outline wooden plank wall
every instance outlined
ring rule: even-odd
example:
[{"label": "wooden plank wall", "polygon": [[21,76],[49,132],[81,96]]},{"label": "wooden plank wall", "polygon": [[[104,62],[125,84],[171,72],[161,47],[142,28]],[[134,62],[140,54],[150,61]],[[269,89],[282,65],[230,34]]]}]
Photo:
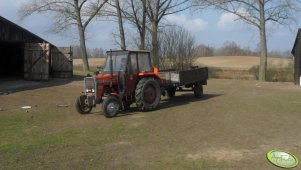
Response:
[{"label": "wooden plank wall", "polygon": [[36,42],[46,42],[48,41],[44,40],[36,35],[27,30],[8,20],[0,16],[0,41],[11,42],[25,42],[29,43]]},{"label": "wooden plank wall", "polygon": [[62,47],[56,48],[58,47],[52,47],[51,50],[51,73],[52,77],[65,78],[69,78],[73,76],[73,61],[72,48],[70,47]]},{"label": "wooden plank wall", "polygon": [[28,80],[36,80],[41,81],[41,80],[45,81],[49,80],[49,65],[50,45],[47,43],[26,43],[25,45],[24,64],[24,78]]},{"label": "wooden plank wall", "polygon": [[294,77],[295,83],[296,85],[300,85],[301,68],[301,58],[300,60],[301,56],[301,30],[299,29],[296,39],[295,44],[293,49],[294,61]]}]

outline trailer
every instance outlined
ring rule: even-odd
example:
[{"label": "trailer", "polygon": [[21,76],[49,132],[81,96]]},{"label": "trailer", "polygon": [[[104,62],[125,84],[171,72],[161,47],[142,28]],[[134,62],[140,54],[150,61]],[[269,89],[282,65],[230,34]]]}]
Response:
[{"label": "trailer", "polygon": [[164,91],[163,94],[164,96],[164,92],[169,98],[171,98],[175,96],[176,89],[181,91],[184,87],[187,88],[191,88],[192,91],[194,91],[195,96],[199,98],[203,96],[203,90],[202,85],[207,85],[208,73],[208,68],[206,67],[198,68],[200,67],[191,67],[191,69],[190,70],[178,71],[173,70],[173,69],[169,70],[165,70],[158,72],[158,76],[159,76],[162,82],[162,86]]}]

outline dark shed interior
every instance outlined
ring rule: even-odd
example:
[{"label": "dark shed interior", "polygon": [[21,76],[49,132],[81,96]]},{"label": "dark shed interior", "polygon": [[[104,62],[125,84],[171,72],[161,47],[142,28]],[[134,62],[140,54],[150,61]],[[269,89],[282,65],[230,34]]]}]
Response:
[{"label": "dark shed interior", "polygon": [[23,77],[24,59],[24,43],[20,42],[0,42],[0,76],[1,78],[12,77]]}]

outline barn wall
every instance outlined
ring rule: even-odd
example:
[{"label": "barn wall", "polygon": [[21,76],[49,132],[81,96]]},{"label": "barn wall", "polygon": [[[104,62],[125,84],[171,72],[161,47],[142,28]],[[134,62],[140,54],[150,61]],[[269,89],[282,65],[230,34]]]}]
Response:
[{"label": "barn wall", "polygon": [[56,47],[52,47],[51,50],[51,72],[51,76],[61,78],[68,78],[73,76],[73,59],[72,48],[70,47],[64,47],[58,48]]},{"label": "barn wall", "polygon": [[294,59],[294,74],[295,84],[298,85],[300,84],[300,75],[301,77],[300,71],[301,63],[300,63],[301,47],[301,42],[299,41],[296,47],[297,47],[296,50],[295,56]]},{"label": "barn wall", "polygon": [[294,77],[295,83],[296,85],[300,85],[301,68],[301,29],[299,29],[297,34],[296,38],[292,51],[292,53],[294,57]]}]

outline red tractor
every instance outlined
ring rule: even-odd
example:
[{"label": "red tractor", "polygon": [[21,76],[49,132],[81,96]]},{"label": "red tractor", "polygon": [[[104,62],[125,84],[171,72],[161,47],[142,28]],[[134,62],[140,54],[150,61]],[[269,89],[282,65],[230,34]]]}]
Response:
[{"label": "red tractor", "polygon": [[196,97],[201,97],[203,93],[202,85],[207,84],[208,72],[207,68],[193,69],[188,72],[187,71],[177,72],[168,70],[159,72],[157,68],[152,67],[150,53],[147,51],[107,51],[107,58],[104,67],[100,73],[96,73],[96,76],[84,78],[84,94],[78,97],[76,103],[76,109],[79,113],[84,114],[90,113],[92,109],[97,104],[102,104],[104,115],[109,118],[116,116],[120,110],[125,110],[129,108],[132,103],[136,103],[139,108],[143,111],[150,111],[156,109],[160,102],[161,94],[165,95],[166,91],[168,96],[173,97],[175,94],[176,88],[185,85],[185,87],[192,87]]}]

